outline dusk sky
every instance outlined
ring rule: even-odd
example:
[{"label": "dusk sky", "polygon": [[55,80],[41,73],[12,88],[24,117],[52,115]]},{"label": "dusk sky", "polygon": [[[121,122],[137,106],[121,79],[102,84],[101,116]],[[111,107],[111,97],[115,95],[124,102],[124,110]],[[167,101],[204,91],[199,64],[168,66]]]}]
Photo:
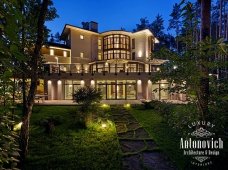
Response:
[{"label": "dusk sky", "polygon": [[168,25],[169,16],[172,10],[174,3],[179,3],[181,0],[64,0],[53,0],[55,8],[56,7],[59,18],[57,18],[53,21],[45,23],[51,31],[54,35],[57,31],[61,33],[63,28],[65,24],[69,24],[81,27],[81,21],[93,21],[98,22],[99,26],[99,32],[110,30],[118,30],[122,27],[128,31],[132,31],[136,26],[139,22],[141,17],[147,17],[150,22],[153,21],[158,13],[163,16],[165,27],[166,29]]}]

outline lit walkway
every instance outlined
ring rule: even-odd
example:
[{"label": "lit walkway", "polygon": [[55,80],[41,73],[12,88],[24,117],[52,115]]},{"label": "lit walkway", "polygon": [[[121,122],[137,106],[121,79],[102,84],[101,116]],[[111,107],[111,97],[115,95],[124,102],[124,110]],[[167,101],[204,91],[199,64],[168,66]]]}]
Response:
[{"label": "lit walkway", "polygon": [[123,164],[123,170],[140,170],[145,169],[152,170],[174,170],[176,169],[167,156],[158,148],[156,144],[149,135],[144,129],[131,114],[127,110],[119,108],[112,108],[113,110],[112,119],[114,120],[116,127],[118,137],[123,156],[122,160]]}]

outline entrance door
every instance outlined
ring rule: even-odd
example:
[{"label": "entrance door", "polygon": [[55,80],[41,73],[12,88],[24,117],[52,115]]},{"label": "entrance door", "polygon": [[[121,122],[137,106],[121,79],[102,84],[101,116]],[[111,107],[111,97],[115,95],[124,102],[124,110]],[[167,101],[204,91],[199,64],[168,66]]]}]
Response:
[{"label": "entrance door", "polygon": [[125,85],[123,84],[117,84],[117,99],[125,99]]},{"label": "entrance door", "polygon": [[108,84],[107,87],[107,99],[115,99],[116,97],[116,85],[114,84]]}]

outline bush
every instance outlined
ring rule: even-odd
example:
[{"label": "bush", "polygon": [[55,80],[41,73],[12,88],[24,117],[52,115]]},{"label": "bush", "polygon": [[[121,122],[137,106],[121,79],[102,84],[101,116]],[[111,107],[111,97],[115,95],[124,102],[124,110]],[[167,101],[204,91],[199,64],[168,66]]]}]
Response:
[{"label": "bush", "polygon": [[150,108],[158,111],[159,114],[164,118],[165,122],[167,122],[169,126],[173,128],[179,133],[183,135],[187,133],[187,125],[192,122],[198,120],[198,116],[196,106],[192,104],[183,105],[179,104],[175,104],[158,101],[150,101],[152,102],[148,102],[146,106],[144,105],[145,108]]},{"label": "bush", "polygon": [[84,119],[84,121],[87,127],[92,121],[92,112],[96,112],[98,107],[97,104],[98,102],[99,104],[102,98],[102,94],[101,91],[91,87],[87,86],[86,86],[77,90],[73,96],[74,101],[80,104],[81,104],[79,111],[81,115]]},{"label": "bush", "polygon": [[62,123],[61,117],[59,116],[53,116],[49,117],[45,119],[40,120],[39,123],[40,126],[44,127],[45,131],[45,133],[49,134],[53,133],[53,132],[55,128],[55,126],[61,125]]}]

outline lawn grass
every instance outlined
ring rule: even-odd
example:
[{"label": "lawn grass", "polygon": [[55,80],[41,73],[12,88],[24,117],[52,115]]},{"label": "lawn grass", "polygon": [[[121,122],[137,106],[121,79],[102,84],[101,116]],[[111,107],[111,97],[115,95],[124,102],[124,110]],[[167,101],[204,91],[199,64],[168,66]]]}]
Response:
[{"label": "lawn grass", "polygon": [[[76,106],[35,106],[33,112],[31,119],[31,123],[29,149],[29,154],[27,158],[26,163],[25,169],[40,170],[62,169],[66,170],[75,169],[121,169],[121,156],[118,142],[114,125],[110,124],[110,127],[102,129],[99,124],[95,124],[87,129],[78,129],[72,116],[76,109]],[[54,132],[50,135],[44,133],[44,128],[40,125],[40,121],[49,118],[51,116],[59,120],[59,124],[55,126]]]},{"label": "lawn grass", "polygon": [[180,136],[177,135],[173,129],[169,127],[160,114],[156,113],[157,112],[151,109],[147,110],[146,110],[141,107],[138,107],[130,110],[133,115],[145,129],[156,143],[161,150],[165,152],[168,156],[174,163],[177,167],[179,169],[189,169],[188,164],[189,166],[188,160],[183,156],[183,152],[180,149]]}]

